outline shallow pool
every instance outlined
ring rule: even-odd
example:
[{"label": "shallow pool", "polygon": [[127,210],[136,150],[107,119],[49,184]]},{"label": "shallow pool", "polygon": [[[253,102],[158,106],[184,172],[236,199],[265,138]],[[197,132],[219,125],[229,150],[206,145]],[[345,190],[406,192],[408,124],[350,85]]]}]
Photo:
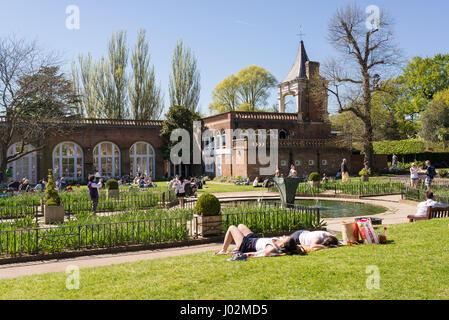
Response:
[{"label": "shallow pool", "polygon": [[[296,200],[295,204],[303,206],[312,207],[316,207],[320,209],[320,214],[321,218],[335,218],[350,217],[367,216],[379,214],[386,212],[387,210],[385,207],[377,206],[369,204],[354,202],[337,201],[323,200]],[[257,201],[234,201],[236,202],[226,203],[225,206],[235,206],[242,205],[257,204]],[[278,202],[280,201],[264,200],[263,203]]]}]

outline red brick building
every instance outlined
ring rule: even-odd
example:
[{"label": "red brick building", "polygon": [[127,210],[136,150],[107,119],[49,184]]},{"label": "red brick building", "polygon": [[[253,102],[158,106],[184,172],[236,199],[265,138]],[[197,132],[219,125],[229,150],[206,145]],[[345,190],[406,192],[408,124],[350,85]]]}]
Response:
[{"label": "red brick building", "polygon": [[[254,130],[257,135],[259,130],[266,129],[271,135],[276,129],[279,133],[278,166],[280,173],[287,175],[291,164],[295,165],[300,176],[316,172],[334,175],[339,171],[342,159],[347,158],[353,174],[363,167],[358,155],[351,168],[352,149],[350,140],[331,131],[327,107],[327,94],[316,94],[316,89],[326,82],[319,74],[319,63],[310,61],[301,40],[297,57],[291,70],[286,78],[278,87],[280,113],[254,112],[229,112],[201,119],[203,130],[215,130],[214,137],[207,138],[202,147],[213,156],[215,163],[189,166],[185,165],[175,166],[163,158],[162,147],[166,142],[160,135],[162,121],[105,120],[91,119],[82,119],[75,123],[76,129],[65,136],[53,136],[46,141],[46,148],[38,152],[29,154],[12,164],[14,177],[17,180],[27,177],[34,183],[39,179],[46,176],[49,169],[53,169],[54,175],[77,181],[84,181],[89,174],[97,173],[105,177],[133,176],[137,173],[143,173],[156,179],[180,174],[185,176],[205,174],[210,176],[243,177],[255,178],[260,175],[260,168],[265,166],[260,163],[259,159],[253,164],[248,164],[247,160],[251,158],[251,140],[233,136],[231,130],[239,129],[246,133]],[[296,113],[285,113],[285,98],[288,94],[294,96],[296,101]],[[9,151],[10,154],[15,152],[16,145],[12,145]],[[270,175],[275,175],[273,170]]]}]

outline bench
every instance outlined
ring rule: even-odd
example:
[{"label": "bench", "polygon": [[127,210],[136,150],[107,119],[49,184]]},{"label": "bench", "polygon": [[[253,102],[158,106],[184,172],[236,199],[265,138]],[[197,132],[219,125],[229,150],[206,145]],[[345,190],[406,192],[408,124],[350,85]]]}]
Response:
[{"label": "bench", "polygon": [[443,208],[439,207],[437,208],[429,207],[427,210],[427,215],[424,217],[418,217],[411,215],[410,215],[406,218],[408,218],[410,222],[426,220],[434,219],[439,218],[448,218],[449,216],[449,207],[445,207]]}]

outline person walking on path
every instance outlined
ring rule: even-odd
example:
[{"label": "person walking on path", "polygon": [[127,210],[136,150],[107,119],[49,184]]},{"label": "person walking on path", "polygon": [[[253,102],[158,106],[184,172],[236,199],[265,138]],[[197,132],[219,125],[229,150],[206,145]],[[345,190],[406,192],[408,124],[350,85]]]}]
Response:
[{"label": "person walking on path", "polygon": [[91,201],[91,210],[93,215],[96,215],[96,210],[98,205],[99,199],[99,193],[98,189],[102,188],[102,184],[103,180],[101,177],[98,183],[95,183],[95,175],[90,175],[88,181],[89,179],[88,185],[89,193]]},{"label": "person walking on path", "polygon": [[425,184],[427,188],[427,191],[431,191],[431,186],[434,179],[437,175],[436,169],[435,168],[428,159],[425,163],[427,168],[426,172],[425,170],[426,176]]},{"label": "person walking on path", "polygon": [[349,172],[347,164],[347,160],[345,159],[344,158],[341,164],[341,168],[342,180],[344,182],[349,182]]}]

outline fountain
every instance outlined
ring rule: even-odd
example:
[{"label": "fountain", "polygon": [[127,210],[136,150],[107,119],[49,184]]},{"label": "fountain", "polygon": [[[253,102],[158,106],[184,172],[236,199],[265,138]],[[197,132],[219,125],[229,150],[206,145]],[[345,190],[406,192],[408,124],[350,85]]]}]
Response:
[{"label": "fountain", "polygon": [[295,201],[296,192],[299,184],[302,180],[299,178],[272,178],[275,183],[280,193],[281,202],[284,207],[290,207],[294,205]]}]

